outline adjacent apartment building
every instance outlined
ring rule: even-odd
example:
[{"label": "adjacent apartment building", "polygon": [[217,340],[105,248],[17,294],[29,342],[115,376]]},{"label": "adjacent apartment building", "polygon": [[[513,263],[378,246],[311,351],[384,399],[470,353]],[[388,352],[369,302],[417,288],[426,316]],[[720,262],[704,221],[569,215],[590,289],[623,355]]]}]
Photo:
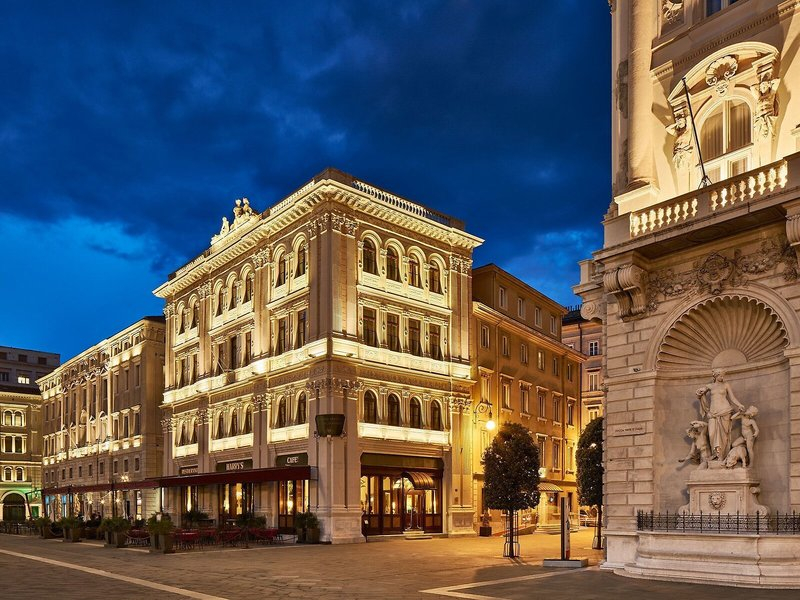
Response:
[{"label": "adjacent apartment building", "polygon": [[483,241],[466,232],[462,222],[330,168],[267,210],[256,212],[247,199],[237,200],[232,219],[224,218],[208,249],[172,274],[154,293],[166,301],[166,388],[164,396],[164,509],[177,516],[197,508],[221,524],[248,512],[263,515],[274,526],[292,529],[297,512],[311,510],[321,519],[323,540],[335,543],[363,541],[364,535],[423,531],[473,534],[471,458],[461,450],[470,433],[472,379],[470,363],[471,275],[472,250]]},{"label": "adjacent apartment building", "polygon": [[47,516],[55,519],[64,516],[122,516],[132,519],[142,519],[161,509],[156,478],[161,474],[162,444],[160,407],[164,388],[165,324],[162,316],[148,316],[70,359],[52,372],[38,379],[42,395],[43,431],[43,494]]},{"label": "adjacent apartment building", "polygon": [[490,442],[495,428],[506,422],[519,423],[531,430],[538,444],[540,461],[540,503],[535,512],[529,510],[521,513],[522,524],[536,525],[541,529],[559,526],[560,498],[565,497],[572,513],[578,512],[575,472],[575,452],[582,421],[580,401],[580,378],[583,356],[576,350],[562,343],[562,318],[566,311],[561,305],[495,265],[490,264],[473,270],[472,335],[473,378],[474,382],[472,402],[474,450],[472,454],[473,496],[478,508],[476,519],[487,513],[498,527],[502,526],[500,511],[488,511],[483,503],[481,455]]},{"label": "adjacent apartment building", "polygon": [[58,354],[10,347],[0,346],[0,515],[4,521],[22,521],[28,518],[39,516],[42,510],[41,495],[42,436],[41,397],[35,381],[58,366],[60,358]]},{"label": "adjacent apartment building", "polygon": [[580,402],[582,417],[582,428],[586,426],[589,422],[603,415],[603,402],[604,398],[602,369],[603,357],[602,325],[600,321],[586,319],[581,316],[579,307],[568,310],[562,320],[562,339],[563,343],[584,355],[585,359],[581,373]]}]

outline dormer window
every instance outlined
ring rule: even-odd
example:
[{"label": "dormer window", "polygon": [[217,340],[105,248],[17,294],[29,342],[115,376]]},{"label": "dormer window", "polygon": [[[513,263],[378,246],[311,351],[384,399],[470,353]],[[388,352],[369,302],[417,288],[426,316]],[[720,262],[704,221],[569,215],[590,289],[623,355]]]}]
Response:
[{"label": "dormer window", "polygon": [[700,133],[701,147],[708,177],[715,183],[740,174],[748,170],[750,154],[748,150],[752,140],[751,133],[753,128],[749,104],[741,100],[732,99],[723,101],[705,118]]}]

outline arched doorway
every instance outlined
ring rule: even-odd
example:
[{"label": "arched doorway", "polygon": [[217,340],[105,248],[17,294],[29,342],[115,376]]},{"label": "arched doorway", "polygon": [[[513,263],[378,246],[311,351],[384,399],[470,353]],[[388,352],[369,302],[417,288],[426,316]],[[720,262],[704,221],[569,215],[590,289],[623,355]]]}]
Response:
[{"label": "arched doorway", "polygon": [[20,522],[25,521],[26,516],[25,505],[25,500],[23,496],[17,493],[8,493],[3,500],[3,521],[13,521]]}]

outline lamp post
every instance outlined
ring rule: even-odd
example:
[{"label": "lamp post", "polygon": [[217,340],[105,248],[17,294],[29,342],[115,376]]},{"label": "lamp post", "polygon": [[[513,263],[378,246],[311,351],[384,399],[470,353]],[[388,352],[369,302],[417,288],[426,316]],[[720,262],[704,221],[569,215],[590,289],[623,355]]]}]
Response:
[{"label": "lamp post", "polygon": [[475,407],[473,410],[473,413],[477,422],[477,415],[480,414],[488,413],[488,420],[486,423],[486,429],[489,431],[493,431],[496,426],[495,422],[493,419],[492,409],[492,405],[490,401],[486,400],[481,400]]}]

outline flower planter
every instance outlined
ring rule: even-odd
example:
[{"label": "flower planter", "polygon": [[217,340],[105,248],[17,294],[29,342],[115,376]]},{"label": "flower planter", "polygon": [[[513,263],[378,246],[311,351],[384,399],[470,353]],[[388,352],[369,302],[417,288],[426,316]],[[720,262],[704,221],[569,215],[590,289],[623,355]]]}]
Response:
[{"label": "flower planter", "polygon": [[296,542],[299,543],[305,543],[305,537],[306,532],[305,529],[296,529]]},{"label": "flower planter", "polygon": [[311,544],[320,544],[320,528],[309,528],[305,530],[305,542]]},{"label": "flower planter", "polygon": [[160,552],[159,541],[159,535],[150,533],[150,545],[149,550],[151,553],[155,553]]},{"label": "flower planter", "polygon": [[51,527],[48,524],[47,526],[43,526],[40,530],[40,534],[43,539],[53,539],[55,536],[52,531]]},{"label": "flower planter", "polygon": [[65,527],[63,530],[64,541],[74,543],[80,541],[81,537],[81,528],[77,527]]},{"label": "flower planter", "polygon": [[158,537],[159,538],[158,543],[159,551],[165,554],[174,553],[174,533],[168,533],[166,534],[159,534]]},{"label": "flower planter", "polygon": [[105,547],[114,548],[122,548],[127,547],[127,541],[128,537],[126,532],[105,532]]}]

